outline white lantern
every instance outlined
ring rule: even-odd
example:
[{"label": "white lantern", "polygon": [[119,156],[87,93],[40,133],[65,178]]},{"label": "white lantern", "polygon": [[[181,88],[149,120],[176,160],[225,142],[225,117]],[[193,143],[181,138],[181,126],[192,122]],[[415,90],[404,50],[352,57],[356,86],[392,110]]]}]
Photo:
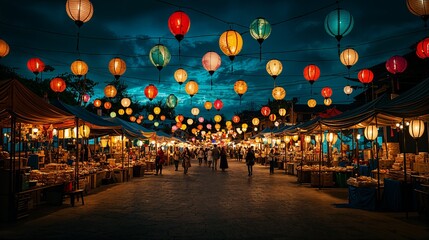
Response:
[{"label": "white lantern", "polygon": [[421,120],[411,120],[409,124],[409,132],[411,136],[415,139],[416,139],[420,138],[423,134],[425,129],[424,122]]},{"label": "white lantern", "polygon": [[367,140],[372,141],[376,139],[378,135],[378,128],[374,125],[370,125],[368,126],[364,129],[364,133],[365,137]]}]

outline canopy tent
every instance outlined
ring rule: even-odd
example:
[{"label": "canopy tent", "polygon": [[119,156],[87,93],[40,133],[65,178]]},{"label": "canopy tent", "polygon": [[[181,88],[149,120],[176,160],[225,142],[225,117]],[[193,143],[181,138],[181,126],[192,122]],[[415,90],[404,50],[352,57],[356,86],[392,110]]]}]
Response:
[{"label": "canopy tent", "polygon": [[105,117],[104,120],[117,124],[121,126],[121,128],[120,130],[116,130],[115,133],[120,135],[122,133],[129,138],[133,138],[144,139],[146,138],[143,134],[141,130],[138,126],[140,126],[138,124],[134,124],[130,122],[125,121],[119,118],[115,118]]}]

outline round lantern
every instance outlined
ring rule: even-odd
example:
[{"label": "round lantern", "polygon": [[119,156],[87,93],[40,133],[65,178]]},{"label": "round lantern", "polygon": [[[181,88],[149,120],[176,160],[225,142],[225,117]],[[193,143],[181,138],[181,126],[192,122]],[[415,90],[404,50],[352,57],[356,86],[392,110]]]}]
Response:
[{"label": "round lantern", "polygon": [[170,94],[167,98],[166,101],[166,105],[170,108],[174,108],[176,107],[178,103],[178,99],[174,94]]},{"label": "round lantern", "polygon": [[320,77],[320,71],[319,67],[313,64],[310,64],[305,67],[303,72],[304,78],[312,84]]},{"label": "round lantern", "polygon": [[330,106],[332,103],[332,99],[330,98],[325,98],[324,101],[324,105],[326,106]]},{"label": "round lantern", "polygon": [[88,70],[88,65],[83,61],[79,59],[72,63],[70,68],[71,68],[72,73],[78,77],[80,77],[87,74]]},{"label": "round lantern", "polygon": [[110,112],[110,114],[109,114],[111,118],[115,118],[117,116],[115,112]]},{"label": "round lantern", "polygon": [[90,95],[86,94],[83,94],[82,97],[83,102],[86,103],[90,101]]},{"label": "round lantern", "polygon": [[161,122],[162,121],[166,120],[166,116],[165,115],[161,115],[160,118]]},{"label": "round lantern", "polygon": [[261,114],[266,117],[270,114],[271,111],[269,107],[267,106],[265,106],[261,108]]},{"label": "round lantern", "polygon": [[94,9],[93,8],[92,3],[88,0],[67,0],[66,5],[66,11],[68,15],[75,23],[78,27],[81,27],[84,23],[89,21],[92,18]]},{"label": "round lantern", "polygon": [[197,116],[200,112],[200,110],[196,107],[195,107],[191,109],[191,113],[193,116]]},{"label": "round lantern", "polygon": [[125,110],[123,109],[119,109],[118,112],[118,114],[122,116],[123,115],[125,114]]},{"label": "round lantern", "polygon": [[6,41],[5,41],[1,39],[0,40],[0,58],[2,58],[8,55],[9,53],[10,48]]},{"label": "round lantern", "polygon": [[348,95],[352,94],[353,90],[353,89],[350,85],[346,85],[343,90],[346,95]]},{"label": "round lantern", "polygon": [[337,8],[337,9],[331,12],[326,16],[324,24],[326,32],[333,37],[335,37],[339,42],[343,36],[345,36],[350,33],[352,29],[354,24],[354,20],[352,15],[347,11],[343,9]]},{"label": "round lantern", "polygon": [[[418,43],[416,47],[416,54],[419,58],[424,59],[429,57],[429,38],[425,38]],[[429,4],[429,1],[428,2]]]},{"label": "round lantern", "polygon": [[179,10],[175,12],[169,17],[168,22],[168,26],[170,31],[179,42],[184,38],[185,34],[189,31],[191,22],[189,16],[184,12]]},{"label": "round lantern", "polygon": [[277,86],[279,87],[275,87],[272,91],[272,95],[275,100],[281,100],[285,98],[286,94],[286,92],[283,87]]},{"label": "round lantern", "polygon": [[349,69],[354,65],[356,64],[359,58],[357,51],[351,48],[346,48],[348,49],[343,50],[340,55],[340,59],[341,63]]},{"label": "round lantern", "polygon": [[307,144],[311,142],[311,136],[310,135],[306,135],[304,138],[304,140]]},{"label": "round lantern", "polygon": [[154,115],[150,114],[148,116],[148,120],[151,121],[155,120],[154,119]]},{"label": "round lantern", "polygon": [[286,109],[284,108],[280,108],[278,112],[281,117],[282,115],[282,117],[286,115]]},{"label": "round lantern", "polygon": [[105,109],[109,110],[112,106],[113,105],[109,102],[105,102],[103,106],[104,106]]},{"label": "round lantern", "polygon": [[329,132],[328,134],[327,132],[326,138],[327,142],[331,144],[331,145],[335,144],[338,139],[338,135],[337,134],[333,132]]},{"label": "round lantern", "polygon": [[171,129],[172,131],[173,132],[174,132],[179,128],[175,125],[173,125]]},{"label": "round lantern", "polygon": [[126,107],[125,112],[127,115],[131,115],[133,112],[132,108],[127,108]]},{"label": "round lantern", "polygon": [[116,58],[111,59],[108,65],[108,68],[111,74],[118,80],[120,77],[120,76],[124,74],[126,70],[126,65],[125,61],[118,57],[114,57]]},{"label": "round lantern", "polygon": [[243,123],[241,127],[244,132],[246,132],[248,127],[248,124],[244,123]]},{"label": "round lantern", "polygon": [[158,93],[158,89],[152,84],[150,84],[145,88],[144,92],[145,96],[151,101],[156,97]]},{"label": "round lantern", "polygon": [[312,98],[307,101],[307,104],[310,108],[314,108],[317,104],[316,100]]},{"label": "round lantern", "polygon": [[116,90],[115,86],[111,85],[107,85],[104,89],[104,93],[107,98],[111,98],[115,97],[117,93],[117,88]]},{"label": "round lantern", "polygon": [[291,139],[291,137],[286,135],[283,137],[283,141],[286,143],[289,143]]},{"label": "round lantern", "polygon": [[[159,126],[159,122],[155,121],[154,124],[155,127],[158,127]],[[185,128],[186,130],[186,125]]]},{"label": "round lantern", "polygon": [[212,103],[210,101],[206,101],[204,104],[204,108],[208,111],[212,108]]},{"label": "round lantern", "polygon": [[250,33],[252,37],[256,40],[257,40],[260,45],[260,47],[264,40],[268,38],[272,30],[271,24],[264,18],[260,17],[257,17],[250,25]]},{"label": "round lantern", "polygon": [[137,120],[135,116],[130,116],[130,120],[131,122],[135,122]]},{"label": "round lantern", "polygon": [[193,120],[192,118],[188,118],[187,121],[187,123],[190,127],[192,125],[194,121]]},{"label": "round lantern", "polygon": [[232,122],[230,121],[226,121],[225,124],[226,127],[231,126],[232,126]]},{"label": "round lantern", "polygon": [[273,60],[268,61],[266,65],[266,70],[269,75],[274,79],[281,74],[282,70],[283,69],[282,64],[279,60],[275,59],[271,59]]},{"label": "round lantern", "polygon": [[93,103],[94,107],[98,108],[99,107],[100,107],[102,103],[101,100],[97,99],[93,101],[95,102]]},{"label": "round lantern", "polygon": [[183,122],[184,120],[184,116],[180,114],[177,116],[177,118],[179,122]]},{"label": "round lantern", "polygon": [[174,76],[175,80],[180,84],[178,85],[182,85],[187,79],[188,75],[186,71],[182,68],[180,68],[175,71]]},{"label": "round lantern", "polygon": [[222,119],[223,118],[219,115],[215,115],[214,117],[214,121],[216,122],[220,122]]},{"label": "round lantern", "polygon": [[421,120],[411,120],[409,124],[409,132],[411,136],[415,139],[417,139],[421,137],[423,135],[425,128],[424,122]]},{"label": "round lantern", "polygon": [[197,129],[201,131],[203,129],[203,125],[199,124],[197,127]]},{"label": "round lantern", "polygon": [[274,114],[270,114],[269,116],[269,120],[273,122],[276,120],[276,115]]},{"label": "round lantern", "polygon": [[258,126],[260,122],[258,118],[254,118],[252,119],[252,123],[254,126]]},{"label": "round lantern", "polygon": [[155,115],[159,115],[161,112],[161,108],[159,107],[155,107],[153,110],[153,111]]},{"label": "round lantern", "polygon": [[240,117],[236,115],[235,114],[232,118],[232,121],[235,123],[239,123],[240,121]]},{"label": "round lantern", "polygon": [[221,57],[216,52],[210,51],[203,56],[202,60],[202,64],[205,70],[209,72],[210,75],[214,75],[212,74],[220,67],[221,63]]},{"label": "round lantern", "polygon": [[137,124],[141,124],[142,120],[141,119],[137,119],[136,122]]},{"label": "round lantern", "polygon": [[213,106],[214,104],[214,108],[218,111],[220,111],[223,107],[224,104],[223,103],[220,99],[216,99],[218,100],[215,100]]},{"label": "round lantern", "polygon": [[189,80],[185,86],[185,90],[188,95],[190,95],[190,97],[192,97],[197,93],[198,93],[199,86],[198,86],[197,82],[196,82],[193,80]]},{"label": "round lantern", "polygon": [[374,75],[372,71],[368,69],[363,69],[358,72],[358,78],[360,82],[364,84],[368,84],[372,82],[374,77]]},{"label": "round lantern", "polygon": [[315,136],[315,140],[317,143],[322,142],[326,141],[325,140],[325,135],[323,134],[318,134],[316,135]]},{"label": "round lantern", "polygon": [[326,98],[330,98],[332,95],[332,89],[329,87],[325,87],[321,90],[321,94],[326,100]]},{"label": "round lantern", "polygon": [[88,138],[90,134],[90,127],[87,125],[81,125],[81,127],[80,125],[78,129],[79,137],[82,138]]},{"label": "round lantern", "polygon": [[218,132],[220,130],[221,126],[220,124],[216,123],[215,126],[215,128]]},{"label": "round lantern", "polygon": [[41,59],[37,58],[32,58],[28,60],[27,64],[27,68],[36,75],[41,72],[45,69],[45,65],[43,61]]},{"label": "round lantern", "polygon": [[296,142],[299,138],[299,135],[293,135],[292,138],[292,140]]},{"label": "round lantern", "polygon": [[246,82],[243,80],[237,80],[234,85],[234,90],[240,97],[241,100],[241,96],[246,93],[248,88]]},{"label": "round lantern", "polygon": [[207,129],[211,130],[212,129],[212,125],[211,124],[207,124],[206,127]]},{"label": "round lantern", "polygon": [[405,71],[407,67],[407,60],[401,56],[395,55],[387,60],[385,65],[387,70],[392,74],[401,73]]},{"label": "round lantern", "polygon": [[202,123],[204,122],[204,117],[199,117],[198,120],[201,124]]},{"label": "round lantern", "polygon": [[429,1],[425,0],[407,0],[406,3],[409,11],[413,14],[420,17],[425,21],[428,19],[429,13]]},{"label": "round lantern", "polygon": [[162,70],[162,68],[166,66],[169,62],[171,58],[171,55],[168,49],[164,45],[160,44],[156,44],[150,51],[149,53],[149,57],[151,62],[158,70]]},{"label": "round lantern", "polygon": [[221,50],[225,55],[229,57],[231,61],[233,61],[235,57],[235,56],[239,54],[243,46],[243,40],[241,36],[237,31],[232,30],[228,30],[223,33],[222,34],[219,39],[219,46]]},{"label": "round lantern", "polygon": [[140,116],[139,114],[138,119],[143,120],[144,117],[141,115]]},{"label": "round lantern", "polygon": [[65,81],[61,78],[57,77],[58,78],[53,78],[50,82],[50,87],[54,92],[58,93],[62,92],[66,89],[66,85]]},{"label": "round lantern", "polygon": [[364,131],[364,135],[367,140],[372,141],[376,139],[378,135],[378,128],[374,125],[370,125],[366,127],[365,127]]},{"label": "round lantern", "polygon": [[129,107],[131,103],[131,100],[128,98],[122,98],[121,101],[121,105],[125,108]]}]

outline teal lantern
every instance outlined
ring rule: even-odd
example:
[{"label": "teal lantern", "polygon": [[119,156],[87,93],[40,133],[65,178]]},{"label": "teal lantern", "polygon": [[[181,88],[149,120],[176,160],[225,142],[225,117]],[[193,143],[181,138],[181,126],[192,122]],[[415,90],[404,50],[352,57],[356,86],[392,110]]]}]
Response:
[{"label": "teal lantern", "polygon": [[339,8],[337,8],[326,16],[324,25],[325,27],[326,32],[330,35],[336,38],[338,42],[338,53],[340,53],[340,40],[345,36],[350,33],[352,29],[354,24],[354,20],[352,15],[347,11],[343,9]]},{"label": "teal lantern", "polygon": [[[150,60],[155,67],[160,71],[168,64],[171,58],[171,55],[168,49],[168,48],[161,44],[157,44],[150,50],[149,55]],[[159,80],[160,82],[160,77]]]},{"label": "teal lantern", "polygon": [[170,108],[174,108],[176,107],[178,103],[178,99],[174,94],[170,94],[167,98],[166,101],[166,105]]},{"label": "teal lantern", "polygon": [[259,17],[258,16],[250,25],[250,33],[253,38],[258,41],[258,42],[260,46],[260,61],[261,59],[261,46],[264,40],[268,38],[270,34],[272,29],[270,24],[265,18]]}]

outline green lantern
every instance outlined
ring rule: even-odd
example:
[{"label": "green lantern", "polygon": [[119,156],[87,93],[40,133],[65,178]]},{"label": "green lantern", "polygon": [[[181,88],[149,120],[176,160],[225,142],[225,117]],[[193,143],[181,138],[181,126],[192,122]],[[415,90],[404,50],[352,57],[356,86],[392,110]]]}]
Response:
[{"label": "green lantern", "polygon": [[171,58],[171,55],[168,49],[168,48],[161,44],[157,44],[150,50],[149,55],[150,60],[153,65],[160,71],[168,64]]},{"label": "green lantern", "polygon": [[259,17],[258,16],[250,25],[250,33],[253,38],[258,41],[258,42],[260,46],[260,61],[261,59],[261,46],[264,40],[268,38],[270,34],[272,29],[270,24],[265,18]]},{"label": "green lantern", "polygon": [[170,108],[174,108],[176,107],[178,103],[178,99],[174,94],[170,94],[167,98],[166,101],[166,105]]},{"label": "green lantern", "polygon": [[326,32],[333,37],[337,38],[338,44],[338,51],[340,51],[340,40],[345,36],[350,33],[354,25],[354,20],[352,15],[346,10],[339,8],[337,8],[326,16],[324,24]]}]

